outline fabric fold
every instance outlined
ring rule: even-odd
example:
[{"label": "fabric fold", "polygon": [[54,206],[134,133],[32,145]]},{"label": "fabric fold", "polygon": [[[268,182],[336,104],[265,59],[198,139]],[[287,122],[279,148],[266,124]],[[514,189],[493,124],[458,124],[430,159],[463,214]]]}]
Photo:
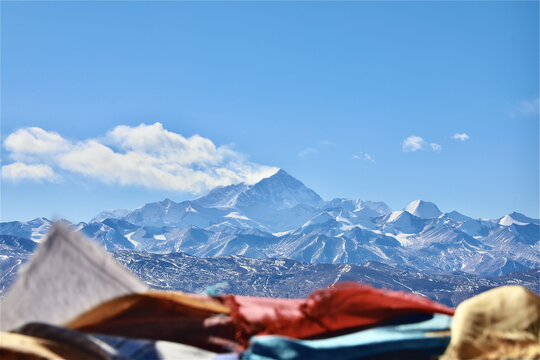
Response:
[{"label": "fabric fold", "polygon": [[243,360],[287,360],[300,359],[321,360],[326,359],[343,360],[364,359],[376,357],[399,352],[404,357],[407,352],[414,352],[417,360],[428,359],[443,353],[450,340],[450,335],[449,331],[452,319],[449,315],[435,314],[431,319],[413,324],[406,324],[391,326],[385,326],[357,332],[351,334],[319,340],[300,340],[279,336],[270,335],[256,336],[251,339],[249,347],[242,357]]},{"label": "fabric fold", "polygon": [[200,348],[220,352],[230,351],[236,349],[236,344],[234,340],[235,328],[229,316],[229,308],[214,301],[207,301],[179,292],[150,291],[143,294],[132,294],[110,300],[82,314],[65,325],[66,327],[89,333],[96,333],[134,338],[171,341],[199,347]]},{"label": "fabric fold", "polygon": [[464,301],[457,307],[451,331],[451,342],[443,357],[444,360],[463,359],[498,359],[503,358],[540,359],[540,297],[523,287],[514,285],[515,286],[504,286],[492,289]]},{"label": "fabric fold", "polygon": [[309,295],[307,299],[276,299],[247,297],[228,295],[222,296],[222,302],[231,308],[231,315],[237,327],[236,338],[241,345],[246,345],[250,337],[257,334],[266,334],[281,335],[299,339],[303,339],[332,333],[349,329],[353,331],[359,327],[372,327],[384,321],[402,316],[413,314],[432,314],[437,313],[449,315],[453,315],[454,310],[425,298],[412,294],[402,292],[376,289],[370,286],[360,283],[344,282],[329,288],[318,290]]},{"label": "fabric fold", "polygon": [[145,292],[150,288],[118,263],[101,247],[78,232],[73,231],[59,223],[54,223],[50,231],[38,247],[30,261],[22,268],[16,280],[10,288],[1,304],[0,313],[2,331],[11,330],[27,323],[38,322],[61,325],[80,314],[105,301],[122,295]]}]

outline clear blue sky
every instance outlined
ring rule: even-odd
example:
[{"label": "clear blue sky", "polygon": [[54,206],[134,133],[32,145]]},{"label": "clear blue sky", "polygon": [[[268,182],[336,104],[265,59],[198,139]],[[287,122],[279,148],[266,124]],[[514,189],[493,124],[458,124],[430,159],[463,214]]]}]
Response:
[{"label": "clear blue sky", "polygon": [[26,220],[40,216],[86,221],[102,209],[132,208],[168,197],[177,201],[191,198],[217,184],[254,179],[281,167],[326,198],[342,197],[384,201],[396,210],[416,199],[432,200],[444,211],[457,210],[470,216],[496,218],[514,210],[539,217],[539,2],[491,2],[113,2],[1,2],[1,125],[2,155],[1,220]]}]

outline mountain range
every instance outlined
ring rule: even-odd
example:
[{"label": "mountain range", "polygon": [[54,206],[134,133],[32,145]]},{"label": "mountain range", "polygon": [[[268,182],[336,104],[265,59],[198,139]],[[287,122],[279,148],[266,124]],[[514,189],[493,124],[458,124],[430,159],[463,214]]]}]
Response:
[{"label": "mountain range", "polygon": [[[537,293],[540,292],[539,284],[540,268],[523,271],[517,271],[503,276],[493,277],[480,276],[463,273],[445,274],[430,274],[403,269],[373,261],[369,261],[361,265],[339,264],[312,264],[286,259],[257,259],[234,255],[213,257],[196,257],[180,252],[161,254],[129,250],[119,250],[111,253],[117,261],[153,288],[165,290],[178,290],[194,293],[208,292],[213,294],[221,292],[252,296],[264,296],[294,298],[304,298],[312,291],[344,281],[357,281],[381,288],[411,292],[453,307],[470,297],[494,287],[511,284],[524,286]],[[17,275],[18,268],[30,258],[37,244],[33,241],[9,235],[0,235],[0,300]]]},{"label": "mountain range", "polygon": [[[99,243],[111,252],[125,250],[163,254],[182,252],[197,257],[241,256],[258,259],[278,258],[295,260],[308,264],[324,263],[362,265],[367,262],[384,264],[406,270],[442,274],[465,273],[486,276],[500,276],[512,272],[540,267],[539,220],[514,212],[498,219],[474,219],[456,211],[444,213],[432,202],[415,200],[402,210],[393,211],[385,203],[350,199],[323,200],[317,193],[282,169],[273,175],[253,185],[239,184],[215,188],[204,196],[193,200],[176,202],[169,199],[144,205],[134,210],[119,209],[101,212],[90,221],[71,225]],[[39,218],[26,222],[15,221],[0,223],[0,233],[4,242],[9,236],[31,241],[23,246],[37,243],[50,227],[51,221],[45,218]]]}]

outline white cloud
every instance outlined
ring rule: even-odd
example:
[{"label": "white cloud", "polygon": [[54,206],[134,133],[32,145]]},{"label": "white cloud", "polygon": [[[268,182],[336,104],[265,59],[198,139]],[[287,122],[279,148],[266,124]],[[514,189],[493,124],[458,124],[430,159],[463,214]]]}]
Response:
[{"label": "white cloud", "polygon": [[37,156],[57,153],[69,149],[70,143],[55,132],[49,132],[37,127],[29,127],[27,128],[20,129],[9,135],[4,141],[4,145],[7,150],[11,152],[13,158],[18,159],[27,159]]},{"label": "white cloud", "polygon": [[[87,139],[76,142],[69,142],[58,134],[45,131],[39,128],[27,128],[19,130],[8,136],[4,145],[14,160],[31,153],[33,164],[29,166],[47,166],[51,171],[58,170],[71,172],[107,183],[125,185],[142,186],[153,189],[185,191],[198,193],[216,186],[241,182],[254,183],[277,172],[277,168],[256,164],[248,161],[244,155],[226,146],[217,146],[209,139],[196,135],[187,138],[181,135],[167,130],[159,123],[150,125],[142,124],[136,127],[124,126],[117,126],[100,139]],[[22,146],[22,141],[28,139],[40,145],[39,151],[29,150],[27,146]]]},{"label": "white cloud", "polygon": [[405,152],[413,152],[419,150],[421,150],[425,144],[425,143],[424,139],[418,136],[416,136],[412,135],[405,139],[402,144],[402,150]]},{"label": "white cloud", "polygon": [[440,152],[442,150],[442,146],[436,143],[431,143],[430,145],[433,151],[438,152]]},{"label": "white cloud", "polygon": [[216,148],[215,144],[210,140],[197,135],[186,138],[179,134],[164,129],[161,123],[156,123],[152,125],[142,124],[136,127],[122,126],[118,126],[107,134],[106,139],[123,150],[130,151],[141,152],[158,156],[168,156],[173,157],[176,161],[185,165],[196,164],[216,164],[222,161],[227,152],[227,148]]},{"label": "white cloud", "polygon": [[310,147],[309,147],[299,152],[298,156],[303,157],[307,156],[308,155],[313,154],[318,152],[317,149]]},{"label": "white cloud", "polygon": [[402,148],[403,152],[414,152],[419,150],[430,149],[436,152],[440,152],[442,149],[441,145],[433,142],[428,144],[423,138],[418,136],[412,135],[405,139],[402,144]]},{"label": "white cloud", "polygon": [[51,181],[55,179],[55,175],[53,169],[47,165],[37,164],[27,164],[20,162],[16,162],[11,164],[2,166],[2,178],[8,180],[16,182],[22,180],[32,180],[36,181],[47,180]]},{"label": "white cloud", "polygon": [[465,133],[457,133],[452,136],[453,139],[458,140],[463,142],[469,139],[469,135]]},{"label": "white cloud", "polygon": [[336,144],[328,140],[321,140],[320,143],[321,144],[325,146],[335,146]]},{"label": "white cloud", "polygon": [[539,97],[530,100],[522,101],[518,104],[518,105],[517,109],[518,113],[525,116],[534,115],[539,115],[540,99]]},{"label": "white cloud", "polygon": [[354,155],[352,158],[356,160],[362,160],[374,163],[376,163],[375,159],[369,154],[367,153],[361,152],[360,155]]}]

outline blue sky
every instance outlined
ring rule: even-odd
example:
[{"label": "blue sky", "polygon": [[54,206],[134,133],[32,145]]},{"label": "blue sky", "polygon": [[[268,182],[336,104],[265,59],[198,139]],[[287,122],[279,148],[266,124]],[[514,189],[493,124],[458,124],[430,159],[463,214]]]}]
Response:
[{"label": "blue sky", "polygon": [[496,218],[515,210],[539,217],[539,7],[538,2],[86,2],[1,2],[1,135],[2,145],[1,220],[26,220],[40,216],[86,221],[102,209],[131,208],[167,197],[177,201],[194,198],[213,186],[243,180],[252,182],[281,167],[326,198],[342,197],[384,201],[397,210],[416,199],[432,200],[444,211],[457,210],[470,216]]}]

